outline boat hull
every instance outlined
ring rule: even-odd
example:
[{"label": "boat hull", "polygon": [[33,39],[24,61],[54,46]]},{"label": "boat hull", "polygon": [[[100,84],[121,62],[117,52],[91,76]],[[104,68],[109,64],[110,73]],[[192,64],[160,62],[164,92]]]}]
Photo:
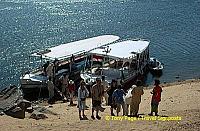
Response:
[{"label": "boat hull", "polygon": [[[39,98],[47,98],[49,97],[48,86],[47,88],[47,83],[46,79],[45,81],[36,81],[29,79],[24,79],[24,77],[22,77],[20,81],[21,85],[20,89],[21,88],[22,89],[24,96],[25,99],[30,100],[37,100]],[[80,71],[75,71],[69,75],[69,79],[72,80],[74,80],[75,84],[75,85],[79,85],[80,79],[81,81],[80,75]],[[61,83],[59,81],[60,75],[55,78],[55,85],[61,92]]]},{"label": "boat hull", "polygon": [[158,77],[162,76],[163,72],[163,70],[149,70],[152,75],[156,77]]},{"label": "boat hull", "polygon": [[[143,69],[143,74],[139,73],[135,73],[129,74],[129,76],[124,79],[121,80],[123,81],[122,84],[123,88],[125,91],[132,87],[132,85],[136,84],[137,80],[141,80],[143,84],[144,84],[146,77],[146,73],[147,75],[148,70],[147,66],[144,66]],[[95,78],[90,78],[90,81],[92,82],[87,82],[87,77],[85,80],[84,75],[82,75],[82,79],[86,82],[87,87],[89,90],[90,93],[90,86],[91,88],[94,83],[95,85]],[[111,81],[106,80],[109,82],[110,85]],[[92,75],[87,75],[90,76]]]},{"label": "boat hull", "polygon": [[35,100],[42,96],[42,97],[47,98],[48,96],[48,91],[47,84],[46,82],[34,81],[22,79],[21,82],[21,86],[20,88],[22,89],[24,96],[25,99],[30,100]]},{"label": "boat hull", "polygon": [[133,75],[130,77],[124,80],[123,85],[124,90],[127,90],[132,87],[133,84],[134,86],[139,79],[144,85],[145,83],[145,81],[148,70],[147,67],[144,67],[143,70],[143,74],[139,74]]}]

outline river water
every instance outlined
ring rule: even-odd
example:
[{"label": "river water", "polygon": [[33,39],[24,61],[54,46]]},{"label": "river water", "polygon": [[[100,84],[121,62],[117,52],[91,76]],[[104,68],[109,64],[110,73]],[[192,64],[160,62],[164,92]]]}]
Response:
[{"label": "river water", "polygon": [[[144,38],[150,40],[150,55],[157,58],[165,64],[165,65],[162,77],[160,78],[162,82],[172,82],[177,80],[176,76],[179,76],[178,80],[181,80],[200,77],[200,0],[132,0],[0,0],[0,65],[0,88],[6,87],[10,84],[19,84],[19,78],[22,72],[29,68],[29,56],[32,52],[53,46],[90,37],[106,34],[110,34],[117,35],[124,39],[129,38]],[[147,83],[151,84],[154,78],[150,75],[148,75]]]}]

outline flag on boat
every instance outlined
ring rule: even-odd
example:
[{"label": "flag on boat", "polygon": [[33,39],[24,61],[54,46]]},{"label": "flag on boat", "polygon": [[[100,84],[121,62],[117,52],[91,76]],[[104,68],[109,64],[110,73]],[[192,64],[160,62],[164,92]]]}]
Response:
[{"label": "flag on boat", "polygon": [[103,57],[102,56],[94,55],[93,54],[93,59],[91,60],[101,62],[103,61]]}]

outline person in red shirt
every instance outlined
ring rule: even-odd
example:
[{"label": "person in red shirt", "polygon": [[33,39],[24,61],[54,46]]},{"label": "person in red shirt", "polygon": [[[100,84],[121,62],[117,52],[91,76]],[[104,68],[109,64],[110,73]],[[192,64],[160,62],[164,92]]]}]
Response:
[{"label": "person in red shirt", "polygon": [[73,104],[73,100],[75,89],[75,85],[73,80],[70,80],[69,83],[68,88],[70,96],[70,106],[75,105]]},{"label": "person in red shirt", "polygon": [[151,106],[151,113],[148,115],[152,116],[153,114],[153,112],[155,112],[155,116],[158,116],[158,107],[159,103],[161,100],[161,96],[162,88],[159,86],[160,82],[159,80],[155,80],[155,87],[154,87],[152,92],[150,93],[154,95],[152,95]]}]

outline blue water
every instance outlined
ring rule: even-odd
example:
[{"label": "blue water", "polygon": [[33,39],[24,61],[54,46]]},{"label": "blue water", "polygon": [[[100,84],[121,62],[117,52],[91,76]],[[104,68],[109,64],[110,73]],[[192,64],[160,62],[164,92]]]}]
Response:
[{"label": "blue water", "polygon": [[[151,56],[156,57],[164,63],[165,67],[161,81],[171,82],[178,80],[174,77],[179,76],[181,80],[191,78],[200,78],[200,0],[132,0],[0,0],[0,64],[0,88],[8,86],[10,84],[19,84],[19,78],[22,72],[28,68],[29,68],[29,56],[31,52],[44,49],[53,46],[72,41],[105,34],[112,34],[121,36],[121,38],[145,38],[151,40],[150,51]],[[149,75],[147,82],[151,83],[153,79],[151,75]]]}]

